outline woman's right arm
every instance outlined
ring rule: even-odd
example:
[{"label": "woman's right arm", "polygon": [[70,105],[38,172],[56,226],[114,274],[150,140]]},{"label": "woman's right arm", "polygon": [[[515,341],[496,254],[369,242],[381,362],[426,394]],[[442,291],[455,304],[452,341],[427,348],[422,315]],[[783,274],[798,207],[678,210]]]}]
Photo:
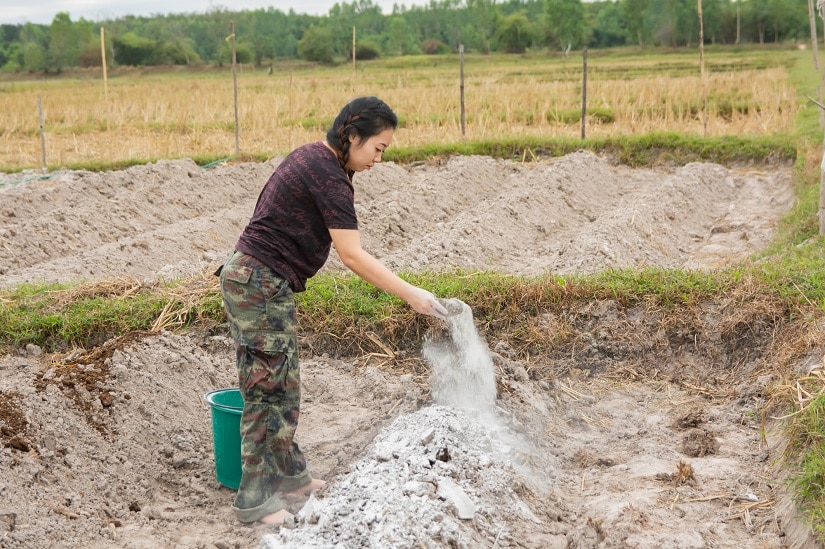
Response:
[{"label": "woman's right arm", "polygon": [[330,229],[332,240],[338,254],[345,266],[367,282],[402,299],[411,305],[413,309],[420,313],[445,318],[448,311],[437,301],[431,292],[410,284],[399,277],[391,271],[373,256],[361,247],[359,230]]}]

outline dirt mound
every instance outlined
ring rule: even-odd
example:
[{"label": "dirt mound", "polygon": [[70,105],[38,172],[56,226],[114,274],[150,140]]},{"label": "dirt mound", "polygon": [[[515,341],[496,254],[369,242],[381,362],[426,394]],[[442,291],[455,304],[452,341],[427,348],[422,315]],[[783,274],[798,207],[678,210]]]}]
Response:
[{"label": "dirt mound", "polygon": [[[589,272],[611,267],[672,267],[713,268],[748,256],[768,241],[780,216],[794,203],[789,167],[762,173],[729,170],[714,164],[691,164],[673,171],[635,170],[612,166],[590,152],[581,152],[529,166],[485,157],[454,157],[440,166],[419,165],[408,170],[389,162],[356,177],[356,197],[364,247],[392,268],[409,270],[478,269],[527,274]],[[111,173],[64,172],[50,179],[0,187],[0,284],[5,286],[34,281],[80,281],[129,276],[145,279],[171,279],[199,272],[221,261],[249,218],[258,194],[276,162],[239,164],[203,170],[188,159],[134,167]],[[327,268],[340,269],[343,265],[333,256]]]},{"label": "dirt mound", "polygon": [[[815,547],[807,530],[793,521],[771,464],[778,450],[766,441],[757,413],[770,375],[771,344],[782,330],[782,317],[768,312],[738,327],[722,325],[719,310],[710,305],[681,333],[670,332],[659,312],[627,308],[608,300],[587,304],[564,319],[547,317],[548,330],[563,320],[574,333],[567,347],[524,363],[505,342],[489,341],[497,386],[496,427],[452,408],[431,406],[428,376],[400,374],[368,357],[307,356],[302,360],[303,403],[299,437],[313,472],[330,484],[310,500],[288,501],[299,520],[283,531],[237,524],[228,508],[234,494],[215,481],[210,416],[204,393],[236,384],[232,344],[222,329],[210,334],[130,334],[94,349],[49,356],[33,345],[0,359],[0,547],[332,547]],[[356,177],[356,196],[364,246],[395,269],[491,269],[511,273],[586,272],[612,267],[662,266],[711,269],[748,256],[765,244],[793,199],[788,166],[760,173],[700,163],[667,170],[630,170],[583,152],[528,165],[482,157],[455,157],[440,164],[405,167],[389,163]],[[204,170],[184,159],[104,174],[62,172],[45,179],[0,186],[0,268],[4,287],[27,281],[76,281],[128,276],[144,279],[171,278],[212,268],[231,249],[275,163],[228,165]],[[798,367],[822,369],[822,348],[817,348]],[[729,334],[741,329],[749,333],[746,345]],[[342,268],[334,256],[326,269]]]}]

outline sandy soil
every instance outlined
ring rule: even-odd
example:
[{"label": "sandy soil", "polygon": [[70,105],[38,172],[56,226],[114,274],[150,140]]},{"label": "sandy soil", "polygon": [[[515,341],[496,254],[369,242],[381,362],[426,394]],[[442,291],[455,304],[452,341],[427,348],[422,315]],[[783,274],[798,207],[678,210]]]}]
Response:
[{"label": "sandy soil", "polygon": [[[97,347],[51,355],[32,345],[0,359],[0,547],[551,547],[819,547],[795,519],[774,464],[782,440],[763,437],[758,413],[769,378],[762,357],[773,326],[753,334],[753,349],[695,349],[685,341],[662,341],[659,319],[610,301],[593,302],[570,318],[579,345],[565,356],[534,357],[526,363],[504,342],[480,340],[492,366],[499,395],[489,417],[434,403],[428,374],[399,374],[374,357],[303,357],[304,403],[299,435],[313,473],[330,484],[313,498],[289,501],[298,518],[282,530],[237,524],[228,509],[234,493],[215,481],[209,409],[202,395],[235,384],[232,344],[223,328],[207,333],[128,334]],[[521,274],[590,272],[604,268],[652,266],[715,269],[747,257],[765,245],[793,200],[789,166],[754,171],[699,163],[671,169],[630,170],[583,152],[528,165],[477,156],[411,166],[385,164],[355,179],[364,246],[394,269],[410,271],[451,268],[488,269]],[[59,172],[46,179],[2,185],[20,179],[20,173],[0,177],[0,286],[30,281],[90,281],[132,276],[150,283],[211,270],[229,250],[251,212],[259,189],[278,161],[203,169],[184,159],[108,173]],[[798,366],[809,369],[825,367],[821,348]],[[711,334],[720,312],[708,309],[701,320]],[[342,268],[334,256],[326,269]],[[433,323],[432,337],[444,330]]]}]

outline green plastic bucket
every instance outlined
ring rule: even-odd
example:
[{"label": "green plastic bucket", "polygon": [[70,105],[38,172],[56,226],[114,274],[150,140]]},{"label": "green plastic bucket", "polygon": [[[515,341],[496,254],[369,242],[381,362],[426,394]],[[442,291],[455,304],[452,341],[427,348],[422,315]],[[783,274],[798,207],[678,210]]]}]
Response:
[{"label": "green plastic bucket", "polygon": [[207,393],[204,398],[211,408],[211,412],[216,479],[221,484],[236,491],[240,485],[241,475],[241,452],[240,421],[244,404],[243,397],[238,389],[222,389]]}]

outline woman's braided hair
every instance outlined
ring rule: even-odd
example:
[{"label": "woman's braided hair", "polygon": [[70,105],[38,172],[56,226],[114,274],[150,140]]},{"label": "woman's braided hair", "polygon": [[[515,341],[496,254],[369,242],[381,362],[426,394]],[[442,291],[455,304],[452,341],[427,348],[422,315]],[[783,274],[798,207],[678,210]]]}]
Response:
[{"label": "woman's braided hair", "polygon": [[354,134],[360,142],[376,135],[389,128],[396,129],[398,124],[398,118],[392,110],[386,103],[374,96],[358,97],[352,101],[343,108],[335,119],[326,136],[327,143],[338,151],[339,162],[351,180],[354,172],[346,167],[349,157],[349,151],[351,142],[349,136]]}]

